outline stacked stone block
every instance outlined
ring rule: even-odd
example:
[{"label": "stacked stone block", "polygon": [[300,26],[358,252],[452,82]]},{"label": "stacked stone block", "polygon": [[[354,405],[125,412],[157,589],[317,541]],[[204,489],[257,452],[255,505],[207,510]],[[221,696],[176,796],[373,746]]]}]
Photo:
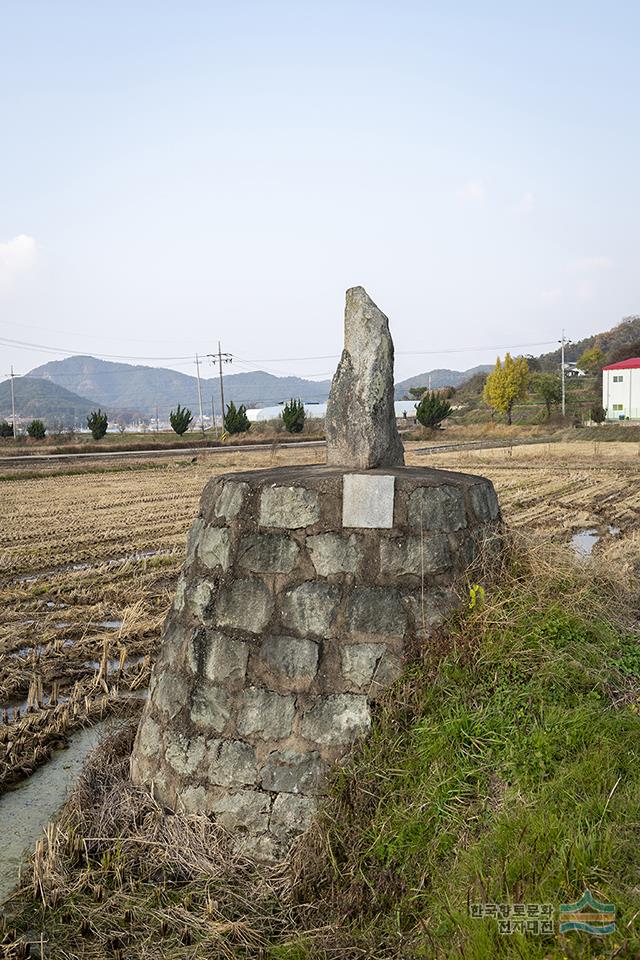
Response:
[{"label": "stacked stone block", "polygon": [[132,760],[134,781],[153,785],[156,795],[171,808],[213,813],[249,854],[275,858],[308,823],[325,788],[329,767],[370,729],[370,702],[401,673],[407,653],[423,642],[456,604],[470,564],[481,555],[489,565],[500,555],[501,514],[492,484],[484,478],[418,468],[387,469],[358,474],[335,467],[304,467],[223,476],[209,482],[188,539],[186,563],[167,622]]}]

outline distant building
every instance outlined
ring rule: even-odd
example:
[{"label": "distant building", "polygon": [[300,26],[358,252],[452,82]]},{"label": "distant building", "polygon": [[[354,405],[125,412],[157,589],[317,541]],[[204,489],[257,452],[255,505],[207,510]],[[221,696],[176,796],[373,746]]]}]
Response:
[{"label": "distant building", "polygon": [[[258,422],[276,419],[281,416],[284,404],[280,405],[247,410],[247,417],[252,422]],[[396,418],[414,418],[417,400],[411,400],[409,401],[395,401],[394,405],[395,409]],[[304,405],[307,418],[324,418],[326,414],[327,403],[305,403]]]},{"label": "distant building", "polygon": [[602,406],[606,409],[608,421],[623,420],[640,420],[640,358],[635,357],[603,367],[603,393]]},{"label": "distant building", "polygon": [[578,377],[582,377],[586,376],[586,372],[579,368],[575,362],[565,362],[564,366],[565,374],[566,378]]}]

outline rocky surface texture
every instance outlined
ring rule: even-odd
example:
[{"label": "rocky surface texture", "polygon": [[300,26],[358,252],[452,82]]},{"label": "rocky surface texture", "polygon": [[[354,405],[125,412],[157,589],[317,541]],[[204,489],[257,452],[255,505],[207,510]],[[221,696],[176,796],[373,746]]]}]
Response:
[{"label": "rocky surface texture", "polygon": [[[169,616],[132,758],[132,776],[137,783],[153,784],[156,795],[171,808],[214,813],[247,853],[270,860],[282,853],[290,839],[307,826],[325,787],[329,767],[369,730],[371,702],[401,673],[407,654],[428,641],[430,635],[465,594],[470,565],[480,560],[490,568],[502,553],[499,504],[490,481],[477,477],[419,468],[385,469],[360,474],[329,466],[284,469],[229,475],[212,480],[204,491],[198,516],[189,535],[187,559]],[[358,290],[349,293],[367,311],[367,302]]]},{"label": "rocky surface texture", "polygon": [[404,453],[396,422],[394,408],[394,350],[387,318],[370,298],[362,287],[347,289],[344,325],[344,350],[332,382],[325,421],[328,463],[352,468],[357,470],[404,465]]}]

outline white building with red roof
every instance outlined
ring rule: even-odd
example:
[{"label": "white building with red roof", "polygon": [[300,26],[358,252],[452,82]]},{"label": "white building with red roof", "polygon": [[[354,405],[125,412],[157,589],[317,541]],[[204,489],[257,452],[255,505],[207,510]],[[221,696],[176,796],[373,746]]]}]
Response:
[{"label": "white building with red roof", "polygon": [[603,397],[602,404],[607,413],[607,420],[640,420],[640,358],[634,357],[603,367]]}]

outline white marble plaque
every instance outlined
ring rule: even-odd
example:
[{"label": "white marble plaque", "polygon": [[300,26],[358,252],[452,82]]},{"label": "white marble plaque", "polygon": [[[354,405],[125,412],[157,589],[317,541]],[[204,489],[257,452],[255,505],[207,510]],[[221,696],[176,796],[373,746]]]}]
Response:
[{"label": "white marble plaque", "polygon": [[346,474],[343,478],[343,527],[360,528],[393,528],[393,518],[395,476],[372,474]]}]

